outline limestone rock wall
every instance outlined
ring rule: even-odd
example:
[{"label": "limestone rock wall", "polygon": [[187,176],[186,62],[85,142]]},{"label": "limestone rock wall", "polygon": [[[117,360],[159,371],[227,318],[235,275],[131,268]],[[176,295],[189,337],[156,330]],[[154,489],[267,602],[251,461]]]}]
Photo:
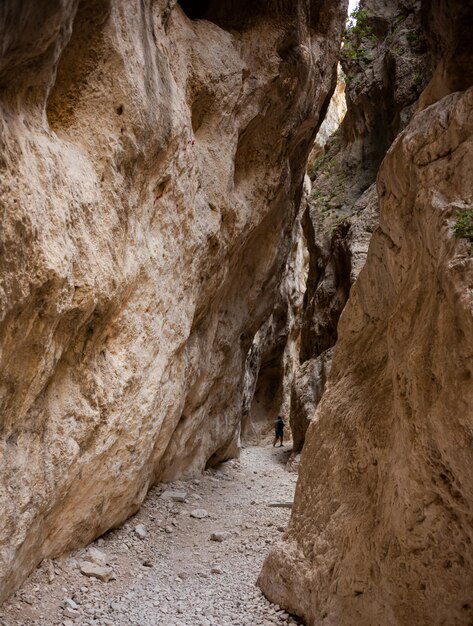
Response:
[{"label": "limestone rock wall", "polygon": [[338,130],[346,114],[347,109],[345,96],[346,84],[346,78],[339,65],[338,70],[337,85],[331,100],[323,122],[318,132],[308,160],[308,169],[310,170],[317,158],[324,153],[324,149],[334,133]]},{"label": "limestone rock wall", "polygon": [[422,17],[430,40],[441,53],[431,83],[424,92],[419,110],[388,152],[378,176],[380,223],[372,238],[366,264],[356,282],[340,320],[338,338],[327,389],[307,434],[294,508],[288,531],[266,560],[259,584],[270,598],[305,618],[308,625],[363,626],[367,624],[411,625],[469,624],[473,621],[472,474],[473,361],[470,354],[473,343],[473,265],[470,240],[453,236],[459,218],[471,215],[473,198],[471,159],[473,148],[473,90],[470,70],[454,75],[473,55],[473,45],[460,24],[473,23],[471,3],[437,2],[423,4]]},{"label": "limestone rock wall", "polygon": [[0,436],[0,600],[10,593],[41,559],[84,544],[136,511],[152,483],[191,473],[238,452],[244,360],[254,334],[272,310],[300,200],[306,158],[334,84],[337,56],[347,2],[298,0],[218,3],[165,0],[70,0],[6,1],[0,7],[0,204],[2,223],[0,247]]},{"label": "limestone rock wall", "polygon": [[[299,357],[300,343],[300,328],[303,309],[303,301],[306,285],[308,266],[308,254],[302,230],[301,219],[306,203],[307,185],[305,191],[299,214],[295,221],[291,237],[291,244],[285,268],[277,291],[275,304],[270,316],[263,324],[256,334],[246,360],[242,418],[242,438],[243,442],[258,444],[274,436],[274,419],[280,414],[286,417],[290,415],[292,383]],[[286,439],[290,434],[289,427],[285,432]]]},{"label": "limestone rock wall", "polygon": [[308,280],[301,329],[300,365],[296,370],[292,392],[293,399],[290,417],[295,455],[302,449],[306,431],[322,395],[330,369],[332,351],[337,339],[338,321],[347,301],[351,287],[365,261],[371,236],[376,226],[379,213],[375,183],[379,165],[393,139],[405,126],[430,75],[431,54],[428,49],[426,33],[422,26],[421,1],[391,0],[383,3],[373,0],[361,2],[357,22],[347,30],[341,55],[342,77],[346,84],[347,113],[340,127],[325,144],[325,150],[321,152],[317,141],[307,167],[312,180],[312,190],[303,222],[310,255]]},{"label": "limestone rock wall", "polygon": [[[306,296],[309,254],[303,224],[306,219],[308,201],[312,187],[309,177],[306,177],[303,197],[291,236],[291,245],[284,272],[279,286],[274,309],[258,331],[248,354],[245,370],[245,385],[243,397],[242,426],[242,435],[244,442],[255,443],[263,441],[273,434],[274,420],[279,413],[289,421],[293,415],[301,416],[299,398],[294,383],[299,374],[302,317],[304,313],[304,300]],[[322,124],[318,132],[308,159],[309,169],[316,159],[320,156],[334,131],[338,128],[346,113],[345,94],[345,84],[340,78],[340,67],[337,73],[337,83]],[[305,421],[299,418],[285,432],[286,437],[294,436],[294,448],[299,451],[302,447],[303,437],[298,436],[298,426]],[[295,409],[291,409],[293,398],[297,404]]]},{"label": "limestone rock wall", "polygon": [[[303,197],[292,234],[290,250],[285,270],[282,277],[273,311],[256,334],[247,358],[245,378],[246,382],[243,404],[242,436],[244,441],[254,443],[264,441],[273,431],[275,417],[281,413],[288,423],[294,415],[299,416],[285,432],[286,437],[293,436],[294,449],[298,451],[302,448],[303,438],[298,436],[299,425],[304,423],[301,414],[296,380],[299,375],[302,318],[304,313],[304,298],[306,293],[309,255],[303,225],[311,191],[311,180],[306,176]],[[332,134],[339,126],[346,112],[345,95],[345,83],[341,81],[339,68],[336,87],[308,159],[309,167],[324,152],[324,147]],[[292,408],[293,399],[297,407]],[[307,395],[303,389],[301,395]]]}]

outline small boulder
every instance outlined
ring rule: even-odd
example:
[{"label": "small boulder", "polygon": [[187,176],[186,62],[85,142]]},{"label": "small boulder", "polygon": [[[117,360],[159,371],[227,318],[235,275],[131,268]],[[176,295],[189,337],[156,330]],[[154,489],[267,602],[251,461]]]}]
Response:
[{"label": "small boulder", "polygon": [[195,509],[191,511],[190,516],[197,519],[203,519],[209,516],[209,513],[204,509]]}]

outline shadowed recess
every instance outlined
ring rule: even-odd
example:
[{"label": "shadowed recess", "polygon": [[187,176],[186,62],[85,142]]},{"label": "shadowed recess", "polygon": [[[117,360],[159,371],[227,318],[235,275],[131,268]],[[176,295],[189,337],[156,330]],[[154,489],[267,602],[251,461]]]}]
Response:
[{"label": "shadowed recess", "polygon": [[[229,0],[225,2],[218,0],[178,0],[178,4],[190,19],[202,19],[211,21],[226,29],[242,30],[259,18],[271,19],[294,18],[294,4],[289,0]],[[307,21],[311,26],[315,26],[319,21],[322,4],[320,0],[306,1],[305,10]]]}]

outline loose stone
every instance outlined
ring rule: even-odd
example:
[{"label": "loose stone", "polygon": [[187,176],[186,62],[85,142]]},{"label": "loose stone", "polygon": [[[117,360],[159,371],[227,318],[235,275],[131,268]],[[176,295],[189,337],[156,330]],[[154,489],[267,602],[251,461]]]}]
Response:
[{"label": "loose stone", "polygon": [[226,540],[228,537],[228,533],[226,532],[213,532],[210,537],[212,541],[218,542],[222,542]]},{"label": "loose stone", "polygon": [[170,500],[174,502],[184,502],[187,498],[187,492],[183,491],[175,491],[165,490],[159,497],[165,500]]},{"label": "loose stone", "polygon": [[80,565],[80,570],[82,574],[88,577],[92,577],[97,579],[103,582],[109,582],[113,577],[113,570],[109,567],[105,566],[101,566],[87,561],[83,561]]},{"label": "loose stone", "polygon": [[147,534],[147,530],[144,524],[140,524],[135,527],[134,532],[134,533],[138,538],[143,539],[145,538]]},{"label": "loose stone", "polygon": [[101,566],[105,566],[107,563],[107,555],[102,551],[92,546],[87,551],[86,555],[84,556],[84,560],[95,564]]}]

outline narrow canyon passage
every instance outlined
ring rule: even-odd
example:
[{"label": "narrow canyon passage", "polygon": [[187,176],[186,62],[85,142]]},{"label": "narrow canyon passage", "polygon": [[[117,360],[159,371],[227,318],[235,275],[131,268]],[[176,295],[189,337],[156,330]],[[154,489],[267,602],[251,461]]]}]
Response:
[{"label": "narrow canyon passage", "polygon": [[[1,626],[72,626],[111,626],[148,625],[165,626],[278,625],[300,623],[266,600],[255,584],[265,556],[287,525],[290,512],[289,508],[269,507],[270,503],[292,501],[297,475],[286,470],[289,448],[266,446],[244,448],[240,461],[231,461],[214,470],[207,470],[201,478],[158,487],[151,491],[139,513],[118,529],[111,531],[90,546],[65,557],[45,562],[1,609],[0,620]],[[113,579],[107,582],[83,575],[80,570],[85,559],[100,556],[97,549],[106,555],[107,564],[104,569],[111,568]],[[165,497],[171,491],[178,500],[186,493],[184,503]],[[204,509],[208,515],[201,519],[191,516]]]},{"label": "narrow canyon passage", "polygon": [[[473,37],[473,0],[3,0],[0,4],[0,568],[0,626],[263,626],[304,623],[308,626],[473,626]],[[271,447],[276,415],[285,417],[285,448]]]}]

